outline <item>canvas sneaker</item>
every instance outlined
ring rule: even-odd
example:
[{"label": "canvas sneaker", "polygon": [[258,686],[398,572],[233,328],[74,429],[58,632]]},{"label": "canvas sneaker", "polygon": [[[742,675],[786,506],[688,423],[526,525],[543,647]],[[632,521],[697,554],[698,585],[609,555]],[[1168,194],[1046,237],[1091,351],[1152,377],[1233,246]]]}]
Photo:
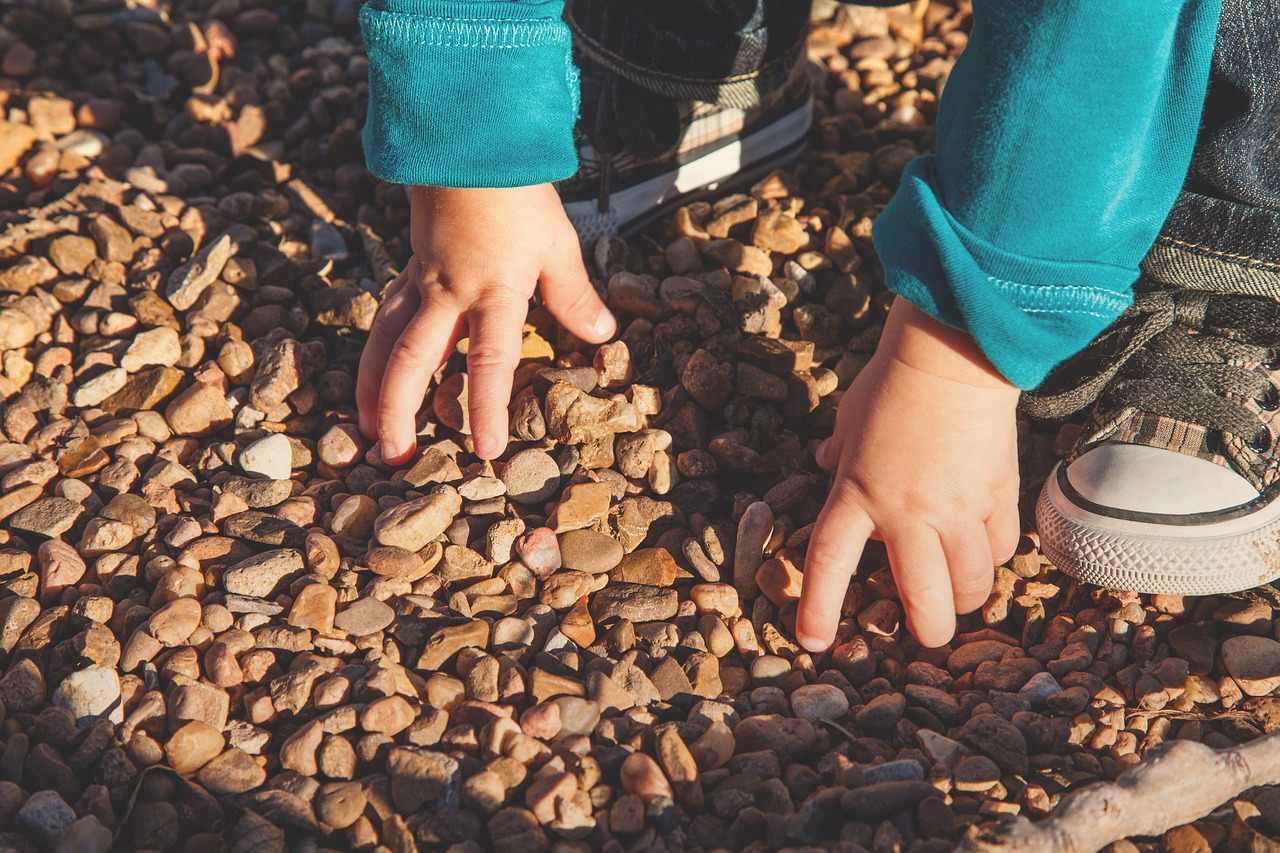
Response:
[{"label": "canvas sneaker", "polygon": [[1141,282],[1134,306],[1082,356],[1099,367],[1065,389],[1027,396],[1022,407],[1032,416],[1060,418],[1093,404],[1077,447],[1053,469],[1037,502],[1036,519],[1044,555],[1065,573],[1092,584],[1147,593],[1202,595],[1239,592],[1280,578],[1280,353],[1280,303],[1270,298],[1182,289],[1172,290]]},{"label": "canvas sneaker", "polygon": [[[749,184],[800,156],[813,118],[813,89],[807,62],[800,60],[784,84],[747,109],[695,101],[665,101],[654,96],[648,103],[671,114],[654,117],[638,107],[627,117],[610,117],[606,129],[600,121],[579,123],[579,173],[557,185],[568,217],[584,243],[609,235],[630,236],[670,210],[731,184]],[[582,79],[585,105],[593,102],[591,87],[611,84],[605,73],[584,65]]]}]

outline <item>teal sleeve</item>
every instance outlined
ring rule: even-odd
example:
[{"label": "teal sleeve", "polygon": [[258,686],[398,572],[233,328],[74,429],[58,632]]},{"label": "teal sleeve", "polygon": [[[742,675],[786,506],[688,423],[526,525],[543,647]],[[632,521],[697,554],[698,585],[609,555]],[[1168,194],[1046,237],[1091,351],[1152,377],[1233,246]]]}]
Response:
[{"label": "teal sleeve", "polygon": [[573,132],[579,104],[578,75],[572,61],[569,29],[562,19],[563,0],[369,0],[361,10],[360,23],[369,61],[369,105],[363,140],[368,168],[380,180],[415,185],[457,187],[503,187],[539,184],[570,177],[578,168]]},{"label": "teal sleeve", "polygon": [[968,45],[952,71],[940,103],[935,155],[917,158],[908,166],[896,195],[875,222],[873,235],[889,288],[942,322],[970,333],[993,364],[1008,380],[1025,389],[1037,387],[1053,367],[1081,350],[1129,306],[1140,264],[1172,207],[1189,168],[1206,91],[1220,5],[1216,0],[974,0],[974,28]]}]

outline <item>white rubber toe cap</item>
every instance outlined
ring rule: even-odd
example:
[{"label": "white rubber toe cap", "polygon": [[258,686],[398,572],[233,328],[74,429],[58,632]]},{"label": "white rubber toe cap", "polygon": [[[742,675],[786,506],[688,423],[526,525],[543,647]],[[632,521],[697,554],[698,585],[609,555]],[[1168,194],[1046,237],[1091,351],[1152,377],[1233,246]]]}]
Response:
[{"label": "white rubber toe cap", "polygon": [[1247,481],[1226,467],[1192,456],[1165,449],[1129,444],[1101,444],[1078,457],[1066,468],[1066,477],[1073,489],[1084,499],[1100,507],[1134,512],[1173,515],[1191,515],[1220,511],[1240,506],[1258,498],[1260,493]]}]

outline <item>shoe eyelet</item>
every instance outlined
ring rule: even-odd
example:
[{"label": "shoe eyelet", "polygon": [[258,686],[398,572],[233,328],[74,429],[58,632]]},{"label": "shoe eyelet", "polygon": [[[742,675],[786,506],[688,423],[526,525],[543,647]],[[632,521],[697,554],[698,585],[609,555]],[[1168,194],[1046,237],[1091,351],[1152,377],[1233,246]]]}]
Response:
[{"label": "shoe eyelet", "polygon": [[1224,436],[1220,430],[1213,429],[1207,432],[1204,439],[1205,448],[1209,452],[1216,455],[1225,455],[1226,451]]},{"label": "shoe eyelet", "polygon": [[1280,408],[1280,394],[1274,386],[1269,386],[1262,397],[1255,400],[1256,403],[1262,411],[1271,412],[1275,411]]},{"label": "shoe eyelet", "polygon": [[1280,371],[1280,349],[1273,349],[1269,350],[1268,359],[1262,365],[1265,369],[1271,372]]},{"label": "shoe eyelet", "polygon": [[1260,434],[1249,441],[1248,445],[1254,451],[1259,454],[1268,452],[1271,448],[1274,442],[1274,437],[1269,429],[1263,428]]}]

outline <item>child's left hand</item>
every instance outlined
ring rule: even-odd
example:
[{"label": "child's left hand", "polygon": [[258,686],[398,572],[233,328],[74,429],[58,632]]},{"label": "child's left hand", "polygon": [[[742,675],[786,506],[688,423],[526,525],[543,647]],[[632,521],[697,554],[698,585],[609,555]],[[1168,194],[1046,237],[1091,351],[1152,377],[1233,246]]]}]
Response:
[{"label": "child's left hand", "polygon": [[1015,411],[1020,391],[997,374],[969,337],[932,319],[904,300],[896,300],[876,355],[848,389],[840,404],[835,433],[818,451],[819,464],[837,473],[808,546],[796,630],[801,645],[815,651],[829,647],[835,635],[846,590],[868,538],[884,540],[910,631],[922,645],[933,647],[947,643],[955,632],[955,615],[978,609],[990,595],[995,566],[1011,557],[1020,536]]}]

